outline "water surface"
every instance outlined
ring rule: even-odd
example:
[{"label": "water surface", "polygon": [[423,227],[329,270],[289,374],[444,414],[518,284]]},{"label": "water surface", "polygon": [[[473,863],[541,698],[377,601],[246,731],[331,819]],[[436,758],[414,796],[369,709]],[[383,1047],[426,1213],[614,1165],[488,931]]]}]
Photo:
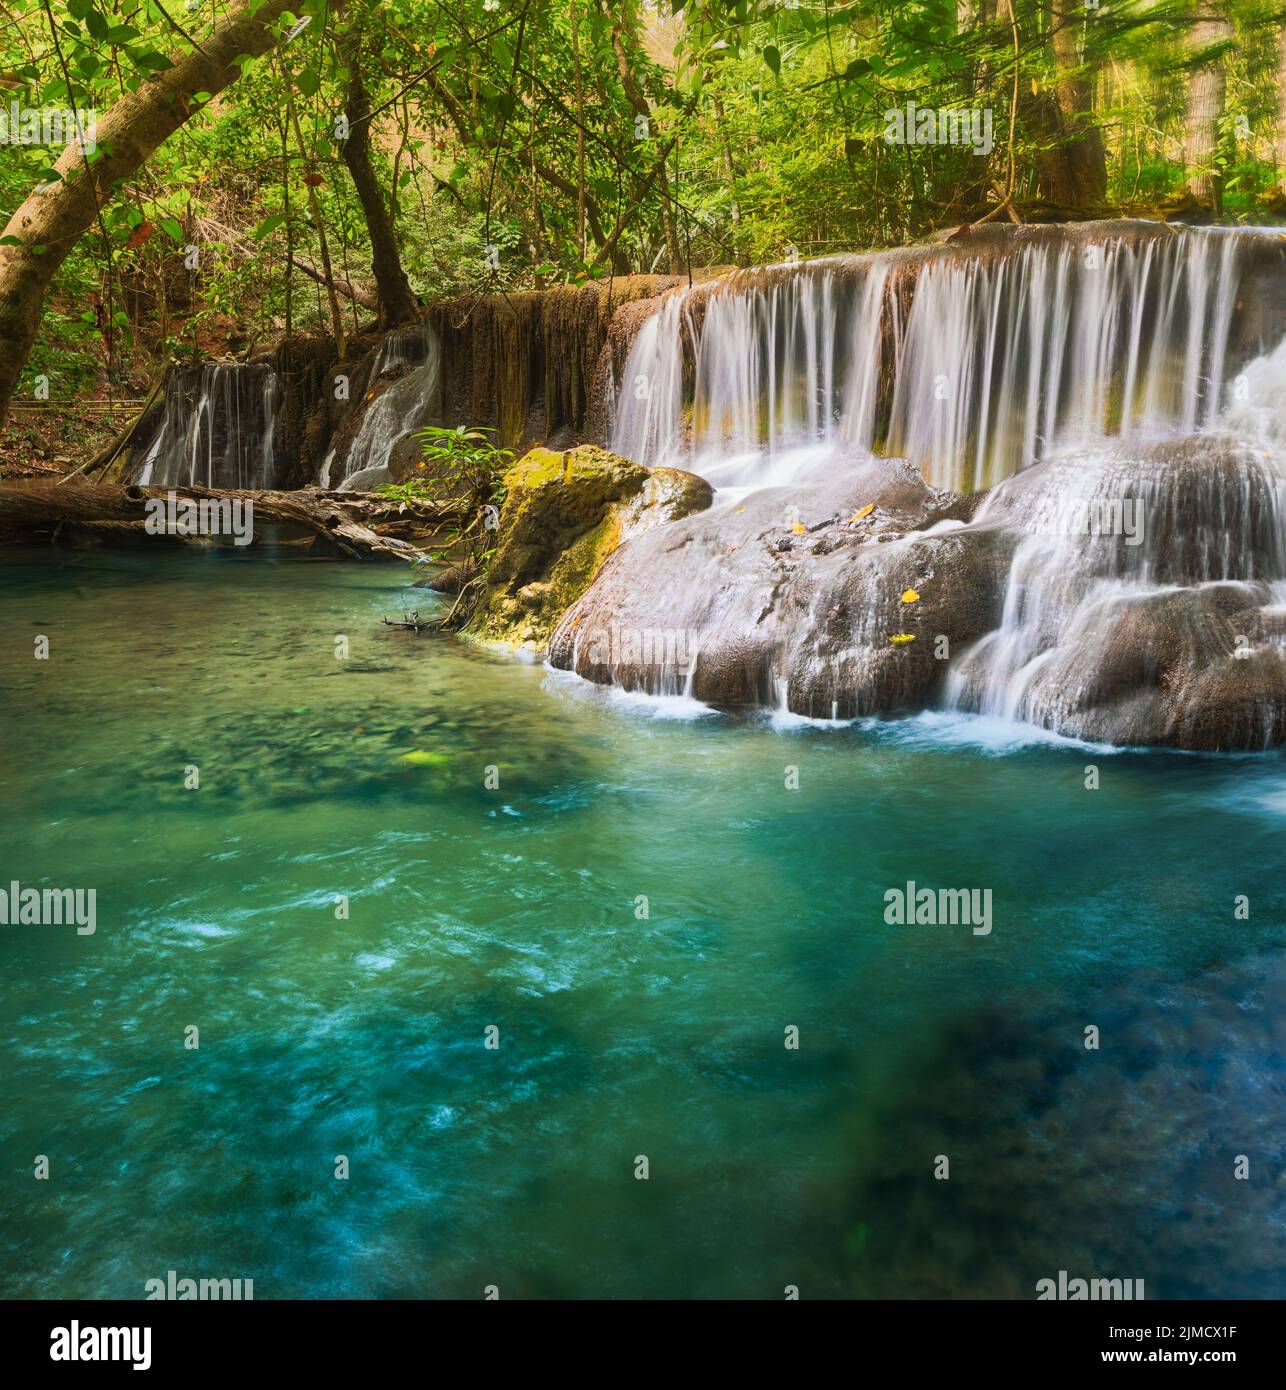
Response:
[{"label": "water surface", "polygon": [[[1033,1296],[1038,1278],[1072,1275],[1145,1279],[1149,1297],[1286,1295],[1282,1192],[1286,981],[1281,874],[1286,775],[1281,759],[1110,753],[953,715],[841,727],[725,716],[609,695],[541,668],[379,622],[439,602],[393,568],[246,557],[9,554],[0,561],[3,755],[0,881],[97,889],[97,929],[0,926],[5,985],[0,1022],[0,1294],[138,1298],[156,1275],[254,1278],[255,1297],[521,1297],[768,1297]],[[994,930],[886,924],[884,893],[906,883],[993,890]],[[50,660],[32,659],[35,635],[50,637]],[[36,1154],[50,1157],[50,1181],[32,1178]],[[1250,1181],[1233,1179],[1235,1155],[1250,1157]]]}]

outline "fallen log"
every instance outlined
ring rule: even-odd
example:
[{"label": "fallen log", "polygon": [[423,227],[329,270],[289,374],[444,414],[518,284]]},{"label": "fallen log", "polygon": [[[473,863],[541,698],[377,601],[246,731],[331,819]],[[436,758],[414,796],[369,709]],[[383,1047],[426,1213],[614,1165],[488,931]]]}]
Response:
[{"label": "fallen log", "polygon": [[[170,488],[110,485],[79,479],[34,479],[0,483],[0,545],[63,544],[141,545],[163,543],[223,549],[275,548],[358,559],[384,558],[417,563],[425,558],[422,548],[388,532],[406,529],[407,514],[392,513],[382,499],[353,495],[346,497],[308,489],[297,491],[217,491],[196,487]],[[416,518],[427,534],[434,534],[456,516],[451,504],[425,503]]]}]

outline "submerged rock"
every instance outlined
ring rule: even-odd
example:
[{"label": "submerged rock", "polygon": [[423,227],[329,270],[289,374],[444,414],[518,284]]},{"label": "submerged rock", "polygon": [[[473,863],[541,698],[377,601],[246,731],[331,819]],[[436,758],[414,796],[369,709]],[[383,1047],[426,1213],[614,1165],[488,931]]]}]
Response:
[{"label": "submerged rock", "polygon": [[693,474],[670,468],[649,469],[594,446],[581,446],[561,453],[542,448],[532,450],[505,475],[506,499],[500,516],[498,546],[487,576],[487,585],[467,631],[484,640],[542,649],[562,613],[587,589],[603,562],[622,541],[708,506],[712,495],[709,484]]}]

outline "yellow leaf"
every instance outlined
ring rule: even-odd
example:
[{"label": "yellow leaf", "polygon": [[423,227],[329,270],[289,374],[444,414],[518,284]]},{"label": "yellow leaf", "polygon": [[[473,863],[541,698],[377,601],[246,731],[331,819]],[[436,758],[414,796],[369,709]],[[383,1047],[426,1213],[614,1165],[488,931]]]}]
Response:
[{"label": "yellow leaf", "polygon": [[867,504],[848,519],[850,524],[862,519],[874,512],[875,504]]},{"label": "yellow leaf", "polygon": [[1038,84],[1036,79],[1032,77],[1031,84],[1031,89],[1033,96],[1038,95]]},{"label": "yellow leaf", "polygon": [[919,600],[919,593],[912,588],[909,588],[901,594],[901,601],[905,604],[913,603]]},{"label": "yellow leaf", "polygon": [[804,534],[806,529],[803,523],[797,522],[793,525],[792,529],[795,534]]},{"label": "yellow leaf", "polygon": [[916,640],[915,634],[902,633],[891,636],[890,640],[894,645],[899,645],[911,642]]}]

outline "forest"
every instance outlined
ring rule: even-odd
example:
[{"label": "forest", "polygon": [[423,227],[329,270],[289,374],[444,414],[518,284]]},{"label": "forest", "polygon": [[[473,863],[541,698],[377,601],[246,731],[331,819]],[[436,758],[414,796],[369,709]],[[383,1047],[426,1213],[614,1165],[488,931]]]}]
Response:
[{"label": "forest", "polygon": [[[0,409],[11,464],[25,442],[42,454],[110,436],[112,416],[143,397],[166,362],[247,354],[295,334],[327,334],[339,345],[374,317],[384,327],[406,322],[433,298],[584,283],[637,271],[689,275],[697,267],[754,265],[913,242],[936,230],[998,218],[1023,223],[1120,215],[1269,223],[1286,209],[1286,25],[1271,0],[906,0],[836,3],[706,0],[496,0],[216,4],[206,0],[5,0],[0,19],[5,148],[0,164]],[[949,118],[985,111],[989,146],[949,138]],[[50,147],[50,111],[94,138]],[[908,104],[921,134],[889,139]],[[945,139],[924,132],[941,111]]]},{"label": "forest", "polygon": [[[187,1296],[319,1301],[303,1342],[323,1355],[349,1326],[422,1327],[422,1300],[667,1300],[877,1300],[878,1336],[911,1365],[973,1337],[979,1365],[1099,1364],[1108,1329],[1188,1327],[1164,1300],[1262,1300],[1268,1309],[1286,1294],[1286,894],[1286,0],[0,0],[0,978],[0,1298],[154,1300],[157,1370],[242,1348],[245,1312],[175,1330],[155,1305]],[[1084,1324],[1030,1320],[1016,1306],[1086,1294]]]}]

